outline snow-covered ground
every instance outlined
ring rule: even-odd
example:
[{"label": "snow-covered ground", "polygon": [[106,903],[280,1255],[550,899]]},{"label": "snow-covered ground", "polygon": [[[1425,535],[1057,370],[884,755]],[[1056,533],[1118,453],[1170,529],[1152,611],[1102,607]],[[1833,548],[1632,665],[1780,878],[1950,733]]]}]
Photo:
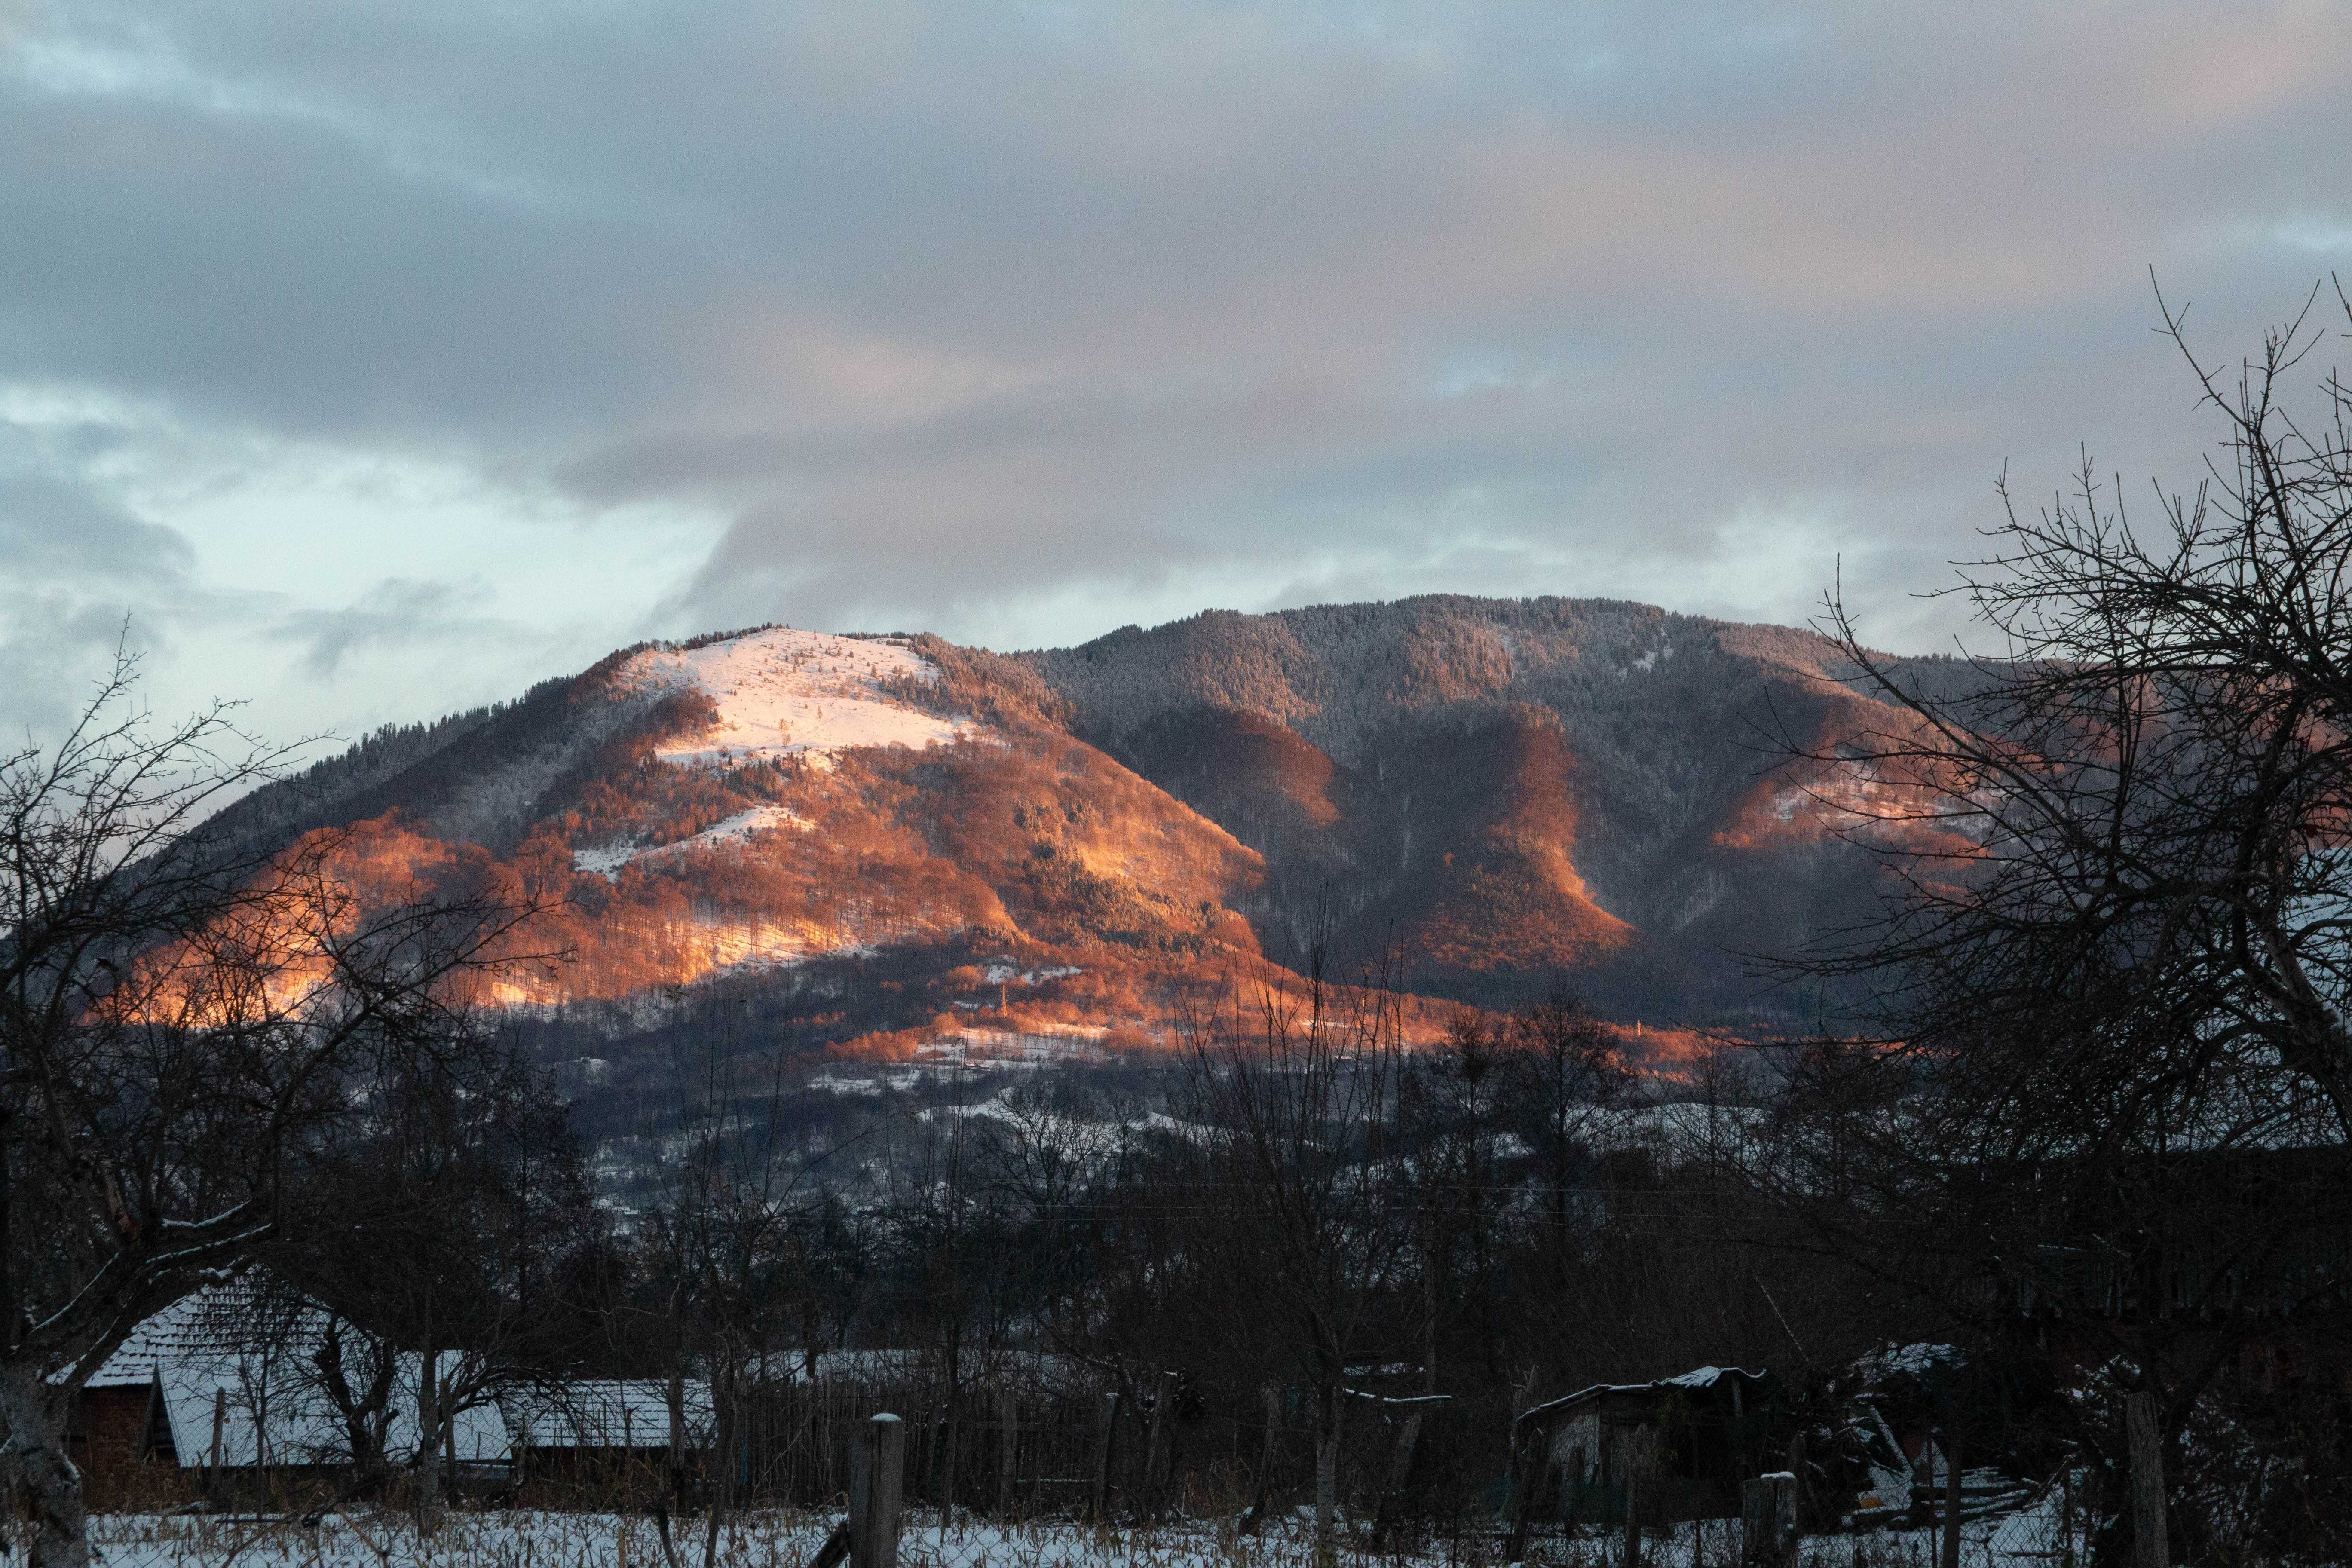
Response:
[{"label": "snow-covered ground", "polygon": [[992,959],[982,973],[987,984],[1003,985],[1015,983],[1024,985],[1033,985],[1082,973],[1082,968],[1075,965],[1052,966],[1023,971],[1010,959]]},{"label": "snow-covered ground", "polygon": [[[667,1560],[653,1520],[604,1514],[455,1511],[446,1515],[431,1540],[420,1539],[412,1521],[394,1515],[336,1515],[313,1527],[273,1521],[210,1521],[139,1515],[102,1517],[93,1521],[94,1559],[110,1568],[389,1568],[394,1563],[470,1568],[662,1568]],[[1276,1531],[1259,1542],[1237,1539],[1229,1526],[1209,1524],[1102,1531],[1066,1524],[1007,1527],[962,1520],[944,1530],[919,1512],[905,1522],[898,1557],[902,1568],[1309,1568],[1312,1546],[1302,1533]],[[730,1568],[799,1568],[814,1557],[836,1516],[761,1511],[743,1517],[722,1531],[714,1563]],[[703,1520],[677,1521],[673,1541],[680,1563],[697,1567],[703,1562]],[[1398,1563],[1386,1555],[1362,1558],[1363,1568]]]},{"label": "snow-covered ground", "polygon": [[962,1028],[916,1047],[913,1061],[860,1073],[835,1067],[808,1079],[809,1089],[843,1095],[875,1095],[887,1090],[906,1092],[926,1082],[947,1081],[982,1072],[1034,1071],[1074,1062],[1098,1063],[1107,1059],[1099,1043],[1109,1031],[1102,1026],[1058,1025],[1038,1031],[1013,1031],[976,1026]]},{"label": "snow-covered ground", "polygon": [[917,749],[971,736],[978,728],[971,721],[944,718],[912,705],[883,689],[887,681],[936,682],[936,668],[898,642],[772,627],[688,651],[646,650],[630,658],[623,679],[659,691],[700,689],[718,707],[721,720],[707,733],[664,745],[656,754],[672,763],[709,764],[796,754],[821,763],[836,752],[855,747],[905,746]]},{"label": "snow-covered ground", "polygon": [[918,1047],[918,1058],[939,1063],[968,1063],[992,1066],[1103,1060],[1099,1042],[1110,1032],[1105,1026],[1065,1024],[1027,1031],[1010,1030],[976,1025],[966,1026]]},{"label": "snow-covered ground", "polygon": [[785,807],[766,805],[738,813],[686,839],[653,847],[616,845],[600,848],[574,849],[572,856],[574,869],[614,879],[621,868],[632,862],[672,856],[693,850],[739,846],[749,842],[754,834],[786,827],[806,827],[805,822]]},{"label": "snow-covered ground", "polygon": [[[667,1560],[652,1519],[608,1514],[455,1510],[427,1541],[404,1515],[338,1513],[311,1527],[283,1521],[109,1515],[92,1521],[94,1560],[110,1567],[388,1568],[392,1564],[467,1564],[474,1568],[662,1568]],[[1181,1521],[1153,1528],[1098,1530],[1072,1524],[999,1525],[961,1516],[942,1528],[935,1512],[913,1510],[903,1528],[899,1557],[903,1568],[1307,1568],[1313,1552],[1304,1517],[1276,1521],[1261,1539],[1240,1537],[1230,1521]],[[837,1516],[764,1510],[740,1516],[721,1532],[715,1562],[730,1568],[799,1568],[814,1557]],[[2054,1499],[2037,1510],[1964,1526],[1963,1568],[2051,1568],[2063,1548]],[[1807,1538],[1799,1552],[1802,1568],[1929,1568],[1937,1561],[1934,1534],[1921,1530]],[[1738,1521],[1685,1523],[1643,1542],[1646,1568],[1730,1568],[1740,1560]],[[1479,1536],[1437,1546],[1419,1556],[1342,1551],[1344,1568],[1465,1568],[1494,1562],[1500,1542]],[[1530,1562],[1572,1568],[1618,1568],[1622,1550],[1617,1531],[1594,1531],[1530,1542]],[[683,1563],[702,1563],[703,1521],[691,1517],[677,1521],[673,1542]],[[2088,1544],[2077,1534],[2073,1545],[2082,1561]]]}]

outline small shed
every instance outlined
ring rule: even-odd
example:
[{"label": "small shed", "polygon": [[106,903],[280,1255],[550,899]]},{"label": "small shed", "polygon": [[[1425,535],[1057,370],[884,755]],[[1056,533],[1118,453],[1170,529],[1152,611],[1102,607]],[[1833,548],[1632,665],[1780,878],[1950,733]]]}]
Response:
[{"label": "small shed", "polygon": [[1781,1384],[1770,1373],[1709,1366],[1647,1384],[1598,1384],[1523,1412],[1514,1423],[1514,1445],[1529,1518],[1566,1522],[1618,1523],[1623,1520],[1629,1486],[1639,1489],[1641,1516],[1655,1522],[1738,1515],[1741,1481],[1769,1468],[1764,1461],[1788,1421]]},{"label": "small shed", "polygon": [[[581,1379],[549,1384],[519,1384],[501,1397],[500,1407],[514,1450],[519,1475],[539,1479],[603,1480],[635,1470],[660,1470],[674,1439],[666,1379]],[[683,1429],[674,1436],[689,1461],[698,1465],[716,1428],[710,1384],[691,1378],[682,1384]]]}]

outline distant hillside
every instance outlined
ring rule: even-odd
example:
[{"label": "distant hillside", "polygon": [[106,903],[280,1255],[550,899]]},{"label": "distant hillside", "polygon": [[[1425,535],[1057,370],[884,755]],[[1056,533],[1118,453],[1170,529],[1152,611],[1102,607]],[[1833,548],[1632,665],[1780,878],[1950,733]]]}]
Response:
[{"label": "distant hillside", "polygon": [[[1244,906],[1266,936],[1297,938],[1324,907],[1339,910],[1350,944],[1402,941],[1416,984],[1449,994],[1502,1003],[1569,981],[1618,1015],[1773,1027],[1797,1021],[1805,999],[1757,994],[1735,954],[1785,947],[1867,915],[1875,896],[1867,860],[1828,837],[1811,779],[1788,767],[1785,742],[1822,743],[1893,713],[1849,690],[1830,645],[1807,631],[1720,623],[1617,601],[1431,596],[1391,604],[1323,606],[1256,616],[1214,611],[1148,631],[1128,627],[1079,647],[1021,656],[1082,736],[1194,807],[1266,858],[1266,882]],[[1920,660],[1905,664],[1906,678],[1943,684],[1969,678],[1956,660]]]},{"label": "distant hillside", "polygon": [[[1886,713],[1845,689],[1821,640],[1786,628],[1731,626],[1610,601],[1433,598],[1247,616],[1215,611],[1149,631],[1128,628],[1076,648],[1004,656],[928,637],[843,637],[772,626],[628,649],[505,705],[381,735],[236,807],[235,824],[268,839],[337,825],[353,829],[349,874],[386,896],[410,880],[504,886],[559,901],[543,939],[572,962],[487,999],[614,1037],[643,1026],[682,986],[719,980],[804,1046],[864,1052],[1080,1050],[1153,1038],[1202,984],[1331,932],[1341,957],[1393,948],[1414,991],[1497,1006],[1569,985],[1624,1021],[1775,1031],[1801,1024],[1811,999],[1757,992],[1736,953],[1779,947],[1866,915],[1874,898],[1869,860],[1827,835],[1817,793],[1889,786],[1790,770],[1779,741],[1822,742]],[[1964,679],[1964,667],[1924,660],[1918,679]],[[1418,1008],[1415,1026],[1434,1033],[1442,1011]]]}]

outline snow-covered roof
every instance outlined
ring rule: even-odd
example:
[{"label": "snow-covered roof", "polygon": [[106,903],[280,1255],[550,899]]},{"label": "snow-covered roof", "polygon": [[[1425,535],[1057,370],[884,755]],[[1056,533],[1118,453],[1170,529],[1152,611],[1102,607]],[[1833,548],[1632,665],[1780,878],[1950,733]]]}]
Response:
[{"label": "snow-covered roof", "polygon": [[1570,1394],[1529,1408],[1517,1418],[1523,1420],[1552,1413],[1601,1397],[1654,1394],[1673,1391],[1695,1392],[1711,1389],[1728,1379],[1738,1379],[1751,1384],[1764,1382],[1770,1373],[1708,1365],[1670,1377],[1647,1383],[1621,1384],[1597,1384]]},{"label": "snow-covered roof", "polygon": [[173,1303],[138,1323],[117,1350],[86,1380],[88,1388],[144,1387],[152,1384],[159,1363],[188,1356],[218,1354],[223,1348],[259,1343],[267,1336],[257,1310],[257,1293],[249,1281],[239,1280],[204,1289]]},{"label": "snow-covered roof", "polygon": [[1711,1388],[1726,1377],[1733,1375],[1753,1379],[1763,1377],[1761,1373],[1748,1373],[1741,1369],[1718,1367],[1710,1365],[1659,1381],[1652,1386],[1696,1389]]},{"label": "snow-covered roof", "polygon": [[[667,1383],[660,1379],[574,1380],[559,1386],[520,1386],[501,1397],[507,1430],[517,1447],[533,1448],[665,1448],[670,1440]],[[700,1447],[709,1442],[714,1422],[709,1385],[690,1379],[684,1384],[683,1413],[688,1446]]]},{"label": "snow-covered roof", "polygon": [[[215,1410],[221,1412],[219,1463],[223,1468],[345,1464],[352,1458],[347,1429],[324,1391],[281,1351],[273,1363],[248,1357],[163,1362],[155,1374],[179,1467],[193,1469],[211,1462]],[[417,1382],[423,1358],[410,1352],[398,1357],[384,1455],[394,1465],[414,1459],[418,1441]],[[512,1446],[499,1410],[479,1405],[459,1411],[452,1417],[449,1444],[458,1460],[500,1462],[509,1458]],[[444,1373],[456,1372],[459,1356],[450,1352],[440,1358]]]},{"label": "snow-covered roof", "polygon": [[[212,1462],[214,1415],[221,1415],[219,1462],[225,1468],[347,1463],[352,1456],[343,1420],[316,1379],[315,1360],[330,1320],[324,1309],[248,1277],[205,1288],[142,1321],[88,1381],[89,1389],[149,1387],[157,1391],[179,1465],[188,1468]],[[397,1356],[384,1454],[395,1464],[414,1458],[418,1437],[416,1411],[422,1356],[404,1352]],[[454,1449],[460,1460],[504,1460],[510,1449],[504,1422],[494,1408],[458,1411],[451,1422]],[[461,1370],[463,1354],[446,1351],[438,1360],[444,1379]]]}]

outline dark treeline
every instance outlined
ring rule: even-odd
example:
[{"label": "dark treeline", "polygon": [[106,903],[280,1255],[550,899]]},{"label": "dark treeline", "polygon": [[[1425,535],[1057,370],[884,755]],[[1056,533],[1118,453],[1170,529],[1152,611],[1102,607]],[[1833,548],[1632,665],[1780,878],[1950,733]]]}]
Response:
[{"label": "dark treeline", "polygon": [[[542,1266],[583,1289],[562,1314],[586,1337],[574,1354],[607,1373],[710,1379],[720,1428],[715,1474],[750,1479],[772,1473],[752,1434],[760,1411],[814,1377],[885,1381],[922,1404],[942,1444],[974,1444],[1008,1385],[1055,1391],[1062,1422],[1092,1428],[1091,1402],[1115,1392],[1140,1445],[1165,1442],[1167,1474],[1147,1485],[1265,1508],[1313,1504],[1324,1531],[1407,1504],[1421,1521],[1492,1524],[1516,1410],[1600,1382],[1641,1382],[1714,1363],[1778,1369],[1791,1385],[1915,1324],[1858,1270],[1823,1259],[1748,1173],[1769,1112],[1752,1100],[1753,1070],[1702,1069],[1692,1082],[1637,1075],[1611,1030],[1567,994],[1501,1019],[1465,1010],[1442,1049],[1407,1050],[1381,986],[1290,986],[1243,978],[1193,1010],[1181,1048],[1147,1064],[1054,1070],[977,1086],[955,1072],[836,1063],[812,1087],[806,1060],[741,1039],[723,992],[688,1008],[706,1027],[672,1036],[674,1102],[635,1148],[628,1215],[591,1214],[593,1268]],[[1395,1400],[1446,1399],[1403,1441]]]}]

